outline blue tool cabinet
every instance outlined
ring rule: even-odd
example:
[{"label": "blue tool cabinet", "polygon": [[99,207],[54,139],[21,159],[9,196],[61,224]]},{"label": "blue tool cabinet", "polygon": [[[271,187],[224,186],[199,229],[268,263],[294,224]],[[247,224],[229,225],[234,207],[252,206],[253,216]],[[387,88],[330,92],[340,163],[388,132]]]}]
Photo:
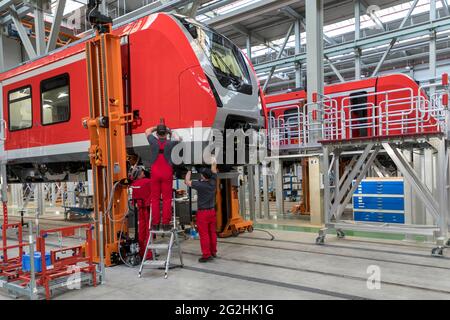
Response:
[{"label": "blue tool cabinet", "polygon": [[405,223],[404,212],[405,208],[404,201],[404,183],[402,178],[374,178],[362,180],[360,184],[353,194],[353,212],[355,221],[381,222],[390,223]]}]

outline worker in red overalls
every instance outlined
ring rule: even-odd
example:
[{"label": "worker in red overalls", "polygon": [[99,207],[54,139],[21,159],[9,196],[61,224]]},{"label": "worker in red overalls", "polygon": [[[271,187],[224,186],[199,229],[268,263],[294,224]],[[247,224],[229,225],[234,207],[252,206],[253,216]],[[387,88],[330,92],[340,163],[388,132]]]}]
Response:
[{"label": "worker in red overalls", "polygon": [[160,209],[160,202],[162,198],[162,227],[165,232],[171,229],[170,223],[172,215],[172,202],[173,196],[172,192],[173,182],[173,165],[171,159],[172,148],[181,141],[181,137],[172,132],[164,123],[162,119],[158,126],[147,129],[146,132],[147,139],[150,145],[150,161],[151,183],[151,190],[152,228],[158,231],[161,220]]},{"label": "worker in red overalls", "polygon": [[[151,182],[149,172],[146,171],[144,166],[135,166],[130,174],[132,193],[132,198],[138,209],[138,231],[139,253],[142,259],[143,258],[149,235],[149,228],[151,197]],[[149,249],[146,259],[152,259],[152,253]]]}]

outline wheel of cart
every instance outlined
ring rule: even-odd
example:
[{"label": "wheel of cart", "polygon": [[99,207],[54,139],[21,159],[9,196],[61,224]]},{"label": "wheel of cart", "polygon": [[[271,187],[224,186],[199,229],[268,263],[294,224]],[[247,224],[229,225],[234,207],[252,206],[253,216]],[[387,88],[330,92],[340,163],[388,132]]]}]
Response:
[{"label": "wheel of cart", "polygon": [[336,230],[337,236],[338,239],[342,239],[345,238],[345,232],[344,234],[343,230],[339,229]]},{"label": "wheel of cart", "polygon": [[444,248],[443,246],[440,246],[433,248],[431,254],[432,252],[432,256],[441,257],[443,257],[443,252]]},{"label": "wheel of cart", "polygon": [[319,235],[316,239],[316,241],[315,241],[317,245],[324,245],[325,241],[325,236],[323,235]]}]

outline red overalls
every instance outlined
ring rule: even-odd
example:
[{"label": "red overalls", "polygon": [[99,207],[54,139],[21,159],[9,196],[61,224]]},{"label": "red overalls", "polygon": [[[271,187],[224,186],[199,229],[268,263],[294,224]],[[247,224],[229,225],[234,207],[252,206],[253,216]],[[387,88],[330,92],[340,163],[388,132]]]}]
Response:
[{"label": "red overalls", "polygon": [[217,242],[216,225],[217,221],[215,209],[202,210],[200,209],[197,213],[197,224],[200,240],[200,244],[203,258],[208,258],[213,255],[215,256],[217,252]]},{"label": "red overalls", "polygon": [[173,169],[170,163],[164,158],[164,149],[168,141],[160,141],[158,138],[159,148],[159,153],[157,158],[151,167],[151,188],[152,222],[153,226],[159,226],[161,218],[160,215],[160,200],[162,196],[162,224],[166,225],[170,224],[172,213],[172,203],[173,197],[172,193],[173,179]]},{"label": "red overalls", "polygon": [[[147,178],[142,178],[132,182],[132,197],[136,204],[138,209],[138,238],[140,251],[139,253],[142,259],[144,254],[148,239],[149,235],[149,220],[150,216],[151,194],[151,180]],[[147,259],[151,259],[151,251],[149,251],[147,255]]]}]

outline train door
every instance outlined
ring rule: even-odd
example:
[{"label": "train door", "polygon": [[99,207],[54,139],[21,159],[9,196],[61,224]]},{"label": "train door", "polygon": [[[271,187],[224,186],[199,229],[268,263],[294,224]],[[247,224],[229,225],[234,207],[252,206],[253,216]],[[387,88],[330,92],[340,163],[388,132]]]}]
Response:
[{"label": "train door", "polygon": [[284,134],[285,144],[290,145],[294,145],[299,143],[299,139],[300,135],[299,134],[300,128],[301,116],[298,109],[289,109],[284,111],[284,116],[283,114],[284,122],[284,126],[285,131]]},{"label": "train door", "polygon": [[349,124],[352,138],[359,138],[368,136],[368,100],[367,91],[358,91],[350,94],[350,104],[349,108],[350,116],[349,118],[350,120]]}]

